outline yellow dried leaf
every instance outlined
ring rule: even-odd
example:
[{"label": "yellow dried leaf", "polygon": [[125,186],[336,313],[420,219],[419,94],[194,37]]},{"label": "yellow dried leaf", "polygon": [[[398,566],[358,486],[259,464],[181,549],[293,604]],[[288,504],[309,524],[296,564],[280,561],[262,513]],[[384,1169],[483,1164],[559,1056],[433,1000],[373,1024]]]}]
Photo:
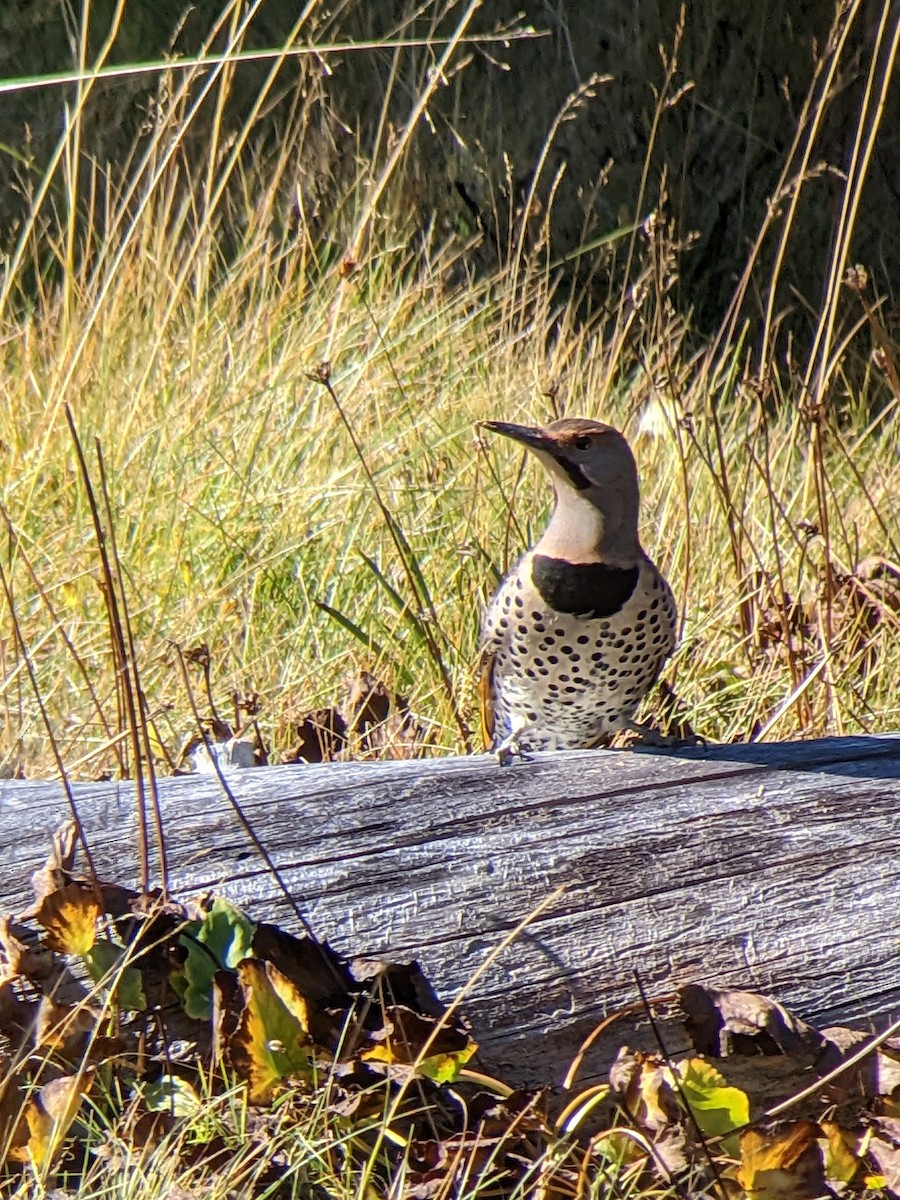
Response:
[{"label": "yellow dried leaf", "polygon": [[95,943],[97,921],[101,914],[101,908],[93,889],[74,881],[44,895],[35,914],[36,921],[44,928],[46,944],[54,951],[68,955],[85,955]]},{"label": "yellow dried leaf", "polygon": [[668,1068],[659,1060],[649,1057],[642,1062],[629,1090],[629,1107],[639,1128],[659,1132],[681,1121],[673,1089],[668,1077]]},{"label": "yellow dried leaf", "polygon": [[77,827],[75,821],[67,821],[54,831],[52,849],[43,867],[34,872],[31,880],[35,893],[37,904],[49,893],[58,889],[63,881],[63,874],[73,869],[77,836]]},{"label": "yellow dried leaf", "polygon": [[802,1120],[770,1130],[749,1129],[740,1137],[741,1163],[737,1177],[749,1200],[811,1200],[827,1193],[822,1152],[818,1139],[823,1135],[821,1129],[814,1121]]},{"label": "yellow dried leaf", "polygon": [[69,581],[64,581],[59,589],[59,594],[65,607],[72,609],[80,609],[82,605],[81,595],[78,589]]},{"label": "yellow dried leaf", "polygon": [[61,1077],[44,1085],[28,1099],[24,1107],[24,1115],[29,1135],[26,1143],[15,1144],[10,1147],[9,1158],[21,1162],[30,1162],[39,1171],[49,1167],[58,1152],[79,1109],[83,1096],[89,1088],[94,1073],[93,1068],[76,1075]]},{"label": "yellow dried leaf", "polygon": [[148,741],[151,755],[163,762],[167,762],[167,751],[164,744],[159,737],[155,728],[151,726],[148,731]]},{"label": "yellow dried leaf", "polygon": [[35,1023],[35,1046],[55,1050],[65,1051],[70,1039],[94,1032],[102,1015],[96,1010],[83,1003],[76,1005],[58,1004],[46,996],[40,1000]]},{"label": "yellow dried leaf", "polygon": [[264,963],[266,976],[275,994],[291,1015],[295,1017],[305,1034],[309,1032],[309,1013],[307,1001],[292,981],[269,961]]},{"label": "yellow dried leaf", "polygon": [[265,1104],[271,1099],[277,1085],[287,1078],[310,1073],[308,1008],[305,1000],[291,981],[269,962],[249,958],[238,964],[236,971],[243,998],[243,1007],[236,1029],[228,1040],[228,1050],[233,1067],[248,1084],[250,1101]]},{"label": "yellow dried leaf", "polygon": [[861,1146],[865,1135],[843,1128],[832,1122],[819,1122],[827,1141],[825,1153],[825,1173],[829,1183],[850,1184],[863,1169]]}]

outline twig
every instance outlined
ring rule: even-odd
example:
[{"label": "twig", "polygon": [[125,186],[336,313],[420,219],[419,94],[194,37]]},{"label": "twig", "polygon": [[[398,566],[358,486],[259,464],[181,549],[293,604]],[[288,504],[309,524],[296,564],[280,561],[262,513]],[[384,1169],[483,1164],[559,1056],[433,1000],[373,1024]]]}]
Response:
[{"label": "twig", "polygon": [[707,1140],[682,1087],[680,1079],[669,1054],[645,991],[639,971],[635,970],[633,974],[654,1038],[666,1063],[670,1077],[683,1107],[690,1120],[723,1200],[729,1200],[729,1194]]}]

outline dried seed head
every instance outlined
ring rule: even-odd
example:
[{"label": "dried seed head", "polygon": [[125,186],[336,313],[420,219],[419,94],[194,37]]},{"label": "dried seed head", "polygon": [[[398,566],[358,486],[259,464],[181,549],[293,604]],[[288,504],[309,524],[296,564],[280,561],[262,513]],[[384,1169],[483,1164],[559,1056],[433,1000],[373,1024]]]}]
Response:
[{"label": "dried seed head", "polygon": [[311,371],[307,373],[307,378],[314,382],[322,383],[327,386],[330,382],[331,376],[331,363],[327,360],[323,360]]},{"label": "dried seed head", "polygon": [[847,268],[843,280],[844,285],[853,291],[861,293],[867,289],[869,280],[867,269],[862,265],[856,264]]}]

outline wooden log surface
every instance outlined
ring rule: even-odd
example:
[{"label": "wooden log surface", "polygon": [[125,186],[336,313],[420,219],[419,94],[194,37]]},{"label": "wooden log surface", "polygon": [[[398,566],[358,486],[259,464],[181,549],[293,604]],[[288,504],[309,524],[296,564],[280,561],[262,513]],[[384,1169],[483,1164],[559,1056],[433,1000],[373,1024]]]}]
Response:
[{"label": "wooden log surface", "polygon": [[[563,889],[476,981],[464,1004],[489,1067],[523,1084],[560,1077],[583,1035],[607,1013],[636,1000],[635,969],[652,996],[690,982],[763,991],[817,1024],[841,1021],[880,1025],[900,1009],[900,826],[900,734],[766,745],[719,746],[674,752],[600,751],[543,755],[502,768],[490,757],[280,767],[229,772],[228,785],[317,934],[348,955],[418,961],[442,998],[450,999],[518,923],[559,888]],[[160,781],[172,889],[178,898],[214,888],[250,913],[296,931],[297,921],[214,775]],[[29,901],[28,876],[46,859],[52,832],[69,812],[60,784],[5,780],[0,785],[0,908],[15,914]],[[136,809],[133,783],[76,784],[76,802],[101,877],[123,884],[136,883]],[[594,1048],[585,1077],[600,1071],[623,1039],[634,1043],[635,1029],[615,1029]]]}]

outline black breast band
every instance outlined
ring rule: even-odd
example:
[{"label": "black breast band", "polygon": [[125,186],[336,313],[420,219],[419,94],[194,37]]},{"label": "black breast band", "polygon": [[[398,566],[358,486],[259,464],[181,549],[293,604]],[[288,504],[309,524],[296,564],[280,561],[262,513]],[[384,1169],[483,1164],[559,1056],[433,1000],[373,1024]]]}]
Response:
[{"label": "black breast band", "polygon": [[537,553],[532,559],[532,573],[533,581],[544,601],[554,610],[561,613],[578,614],[592,618],[609,617],[619,611],[632,595],[638,579],[639,567],[619,568],[600,563],[576,564]]}]

